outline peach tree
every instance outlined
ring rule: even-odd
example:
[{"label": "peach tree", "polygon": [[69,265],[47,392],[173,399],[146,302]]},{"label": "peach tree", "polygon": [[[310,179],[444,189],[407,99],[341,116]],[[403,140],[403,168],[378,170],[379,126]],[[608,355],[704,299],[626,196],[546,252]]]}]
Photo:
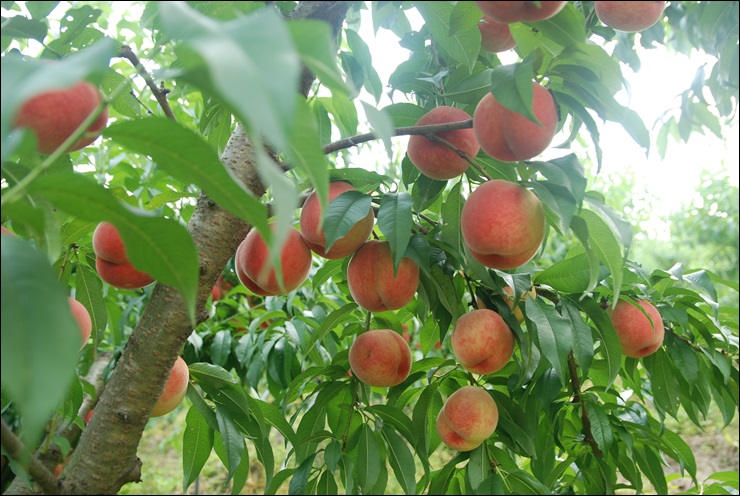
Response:
[{"label": "peach tree", "polygon": [[[738,284],[701,267],[675,265],[649,270],[630,257],[633,228],[588,182],[601,168],[602,121],[617,122],[644,151],[706,131],[720,135],[738,111],[738,2],[506,2],[416,2],[192,2],[114,3],[2,2],[2,407],[3,490],[9,493],[109,494],[142,477],[137,447],[177,359],[189,367],[183,440],[183,492],[196,480],[212,450],[219,456],[235,495],[245,485],[253,453],[264,471],[264,493],[319,494],[355,493],[520,494],[642,492],[648,482],[659,493],[667,493],[666,459],[674,460],[697,492],[737,492],[737,473],[718,474],[711,485],[697,477],[697,462],[687,443],[664,423],[682,413],[698,426],[713,407],[730,423],[738,409],[738,312],[721,295],[737,296]],[[665,117],[653,136],[638,112],[619,102],[628,85],[622,64],[638,68],[640,49],[658,45],[680,52],[700,50],[714,57],[682,95],[680,112]],[[359,29],[369,22],[374,32],[391,31],[409,55],[384,82],[377,73],[381,56]],[[81,303],[91,318],[91,335],[82,351],[69,297]],[[101,91],[76,99],[57,96],[83,81]],[[623,5],[646,4],[637,27],[631,20]],[[62,138],[48,146],[44,131]],[[507,43],[490,41],[493,28]]]}]

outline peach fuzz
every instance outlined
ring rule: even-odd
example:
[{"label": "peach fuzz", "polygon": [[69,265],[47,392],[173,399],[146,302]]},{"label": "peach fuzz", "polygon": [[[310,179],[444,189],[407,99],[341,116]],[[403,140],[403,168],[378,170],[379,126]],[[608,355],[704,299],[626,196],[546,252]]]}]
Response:
[{"label": "peach fuzz", "polygon": [[554,98],[544,87],[537,83],[533,83],[533,89],[532,110],[539,123],[532,122],[524,116],[505,107],[489,92],[480,101],[476,107],[473,117],[473,129],[476,137],[482,149],[490,156],[501,161],[510,162],[528,160],[542,153],[550,144],[557,130],[558,118],[558,113]]},{"label": "peach fuzz", "polygon": [[485,16],[477,24],[481,34],[481,47],[485,50],[494,53],[499,53],[514,48],[516,44],[509,27],[507,23],[501,23]]},{"label": "peach fuzz", "polygon": [[[315,193],[311,193],[304,203],[300,217],[300,229],[306,243],[313,251],[324,258],[333,259],[345,258],[353,253],[369,238],[374,226],[374,214],[371,207],[365,217],[354,225],[345,236],[335,241],[327,253],[325,249],[326,241],[324,230],[319,226],[322,215],[318,198]],[[329,203],[341,194],[355,189],[350,183],[343,181],[336,181],[329,184]]]},{"label": "peach fuzz", "polygon": [[112,286],[124,289],[138,289],[148,285],[154,281],[152,277],[145,273],[134,268],[129,261],[125,251],[124,244],[117,229],[111,224],[107,222],[100,222],[93,233],[93,249],[96,255],[96,268],[101,279]]},{"label": "peach fuzz", "polygon": [[547,19],[553,17],[563,9],[568,1],[475,1],[478,8],[487,16],[501,23],[526,22],[533,22]]},{"label": "peach fuzz", "polygon": [[361,381],[367,385],[381,387],[389,387],[397,385],[404,381],[410,372],[412,362],[410,348],[404,339],[396,332],[386,329],[368,331],[359,335],[350,347],[349,356],[349,364],[354,375]]},{"label": "peach fuzz", "polygon": [[665,1],[597,1],[594,2],[594,9],[599,20],[604,24],[616,30],[627,32],[639,32],[652,26],[658,22],[662,16],[665,6]]},{"label": "peach fuzz", "polygon": [[92,330],[92,322],[88,311],[81,303],[72,297],[68,297],[68,301],[70,306],[70,310],[78,325],[81,337],[81,344],[80,349],[82,349],[90,338]]},{"label": "peach fuzz", "polygon": [[[444,144],[432,141],[422,135],[413,135],[409,138],[407,152],[410,160],[419,171],[430,178],[438,180],[446,180],[459,176],[465,172],[469,165],[468,161]],[[465,153],[471,159],[476,157],[480,148],[472,128],[436,133],[438,137],[448,142]],[[469,120],[471,116],[463,110],[448,106],[438,106],[429,111],[417,121],[416,126],[450,123]]]},{"label": "peach fuzz", "polygon": [[623,354],[633,358],[641,358],[652,354],[662,345],[664,337],[664,327],[661,315],[651,303],[645,300],[640,300],[636,302],[646,313],[650,320],[638,308],[626,301],[620,300],[614,308],[606,309],[621,345]]},{"label": "peach fuzz", "polygon": [[515,268],[527,262],[538,250],[544,238],[545,228],[545,219],[544,208],[535,194],[520,185],[502,180],[491,180],[480,185],[471,193],[462,210],[461,217],[461,229],[464,242],[470,253],[484,265],[498,269]]},{"label": "peach fuzz", "polygon": [[514,347],[514,338],[513,334],[501,316],[492,310],[486,309],[477,309],[464,314],[458,319],[451,336],[451,346],[456,359],[467,371],[483,375],[491,374],[503,368],[513,355]]},{"label": "peach fuzz", "polygon": [[235,264],[239,278],[247,288],[259,295],[265,296],[283,294],[290,292],[302,284],[308,276],[312,262],[311,250],[305,242],[302,235],[297,229],[290,227],[288,236],[281,250],[280,257],[283,282],[282,289],[277,279],[274,267],[269,267],[270,261],[270,254],[266,243],[261,235],[256,229],[252,229],[237,249]]},{"label": "peach fuzz", "polygon": [[[37,136],[39,152],[50,154],[60,146],[80,126],[102,101],[102,96],[98,89],[89,83],[82,81],[67,89],[49,91],[38,95],[25,102],[16,114],[13,125],[17,127],[30,128]],[[108,121],[108,111],[106,107],[102,113],[90,126],[87,131],[68,151],[78,150],[90,144],[98,137]]]},{"label": "peach fuzz", "polygon": [[182,401],[186,393],[189,380],[189,370],[185,361],[179,356],[178,356],[171,370],[163,391],[152,411],[150,417],[156,417],[164,415],[175,409]]},{"label": "peach fuzz", "polygon": [[497,405],[491,396],[486,390],[473,386],[464,386],[450,395],[437,416],[436,429],[443,443],[450,448],[459,451],[469,451],[476,448],[492,435],[497,426],[499,417]]},{"label": "peach fuzz", "polygon": [[419,268],[414,261],[406,257],[402,259],[395,277],[390,246],[387,241],[369,240],[352,256],[347,269],[347,279],[350,292],[356,303],[366,310],[372,312],[380,312],[390,310],[397,310],[403,307],[411,301],[416,293],[419,282]]}]

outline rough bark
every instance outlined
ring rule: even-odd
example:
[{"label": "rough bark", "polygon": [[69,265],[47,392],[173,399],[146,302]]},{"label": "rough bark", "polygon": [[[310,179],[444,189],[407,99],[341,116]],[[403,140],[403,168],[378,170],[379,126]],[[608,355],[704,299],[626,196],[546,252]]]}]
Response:
[{"label": "rough bark", "polygon": [[[136,452],[150,414],[165,385],[169,372],[193,328],[186,313],[184,303],[177,290],[157,283],[150,300],[130,338],[95,409],[96,413],[82,435],[76,449],[65,470],[63,492],[67,494],[116,494],[124,484],[139,480],[141,463]],[[199,253],[200,269],[197,303],[199,323],[207,318],[205,304],[216,279],[250,228],[248,224],[224,210],[202,193],[187,228]],[[262,197],[265,189],[257,174],[248,137],[241,126],[237,126],[224,151],[222,162],[258,197]],[[349,7],[348,2],[326,1],[299,2],[290,19],[318,19],[328,21],[337,34]],[[302,94],[307,95],[314,77],[305,70],[300,86]]]}]

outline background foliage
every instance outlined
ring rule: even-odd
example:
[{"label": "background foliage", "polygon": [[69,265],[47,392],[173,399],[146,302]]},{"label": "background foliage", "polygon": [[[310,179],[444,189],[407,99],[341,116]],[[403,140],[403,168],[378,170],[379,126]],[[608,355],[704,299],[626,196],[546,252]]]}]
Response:
[{"label": "background foliage", "polygon": [[[716,474],[710,483],[698,478],[696,457],[686,442],[668,427],[671,419],[685,419],[700,427],[713,407],[727,426],[738,408],[738,192],[724,177],[707,177],[698,188],[700,198],[672,217],[669,247],[636,249],[646,211],[627,209],[633,193],[628,176],[618,185],[601,178],[601,121],[617,122],[641,148],[662,153],[676,141],[709,132],[721,137],[736,118],[738,95],[738,2],[668,2],[664,20],[638,35],[616,32],[598,23],[591,2],[571,2],[552,20],[512,25],[518,62],[504,66],[496,55],[480,50],[479,11],[473,2],[351,2],[334,51],[330,27],[315,20],[284,20],[296,6],[291,2],[138,2],[123,11],[101,2],[2,2],[2,219],[21,239],[2,237],[2,415],[31,449],[39,448],[46,425],[84,424],[78,413],[86,395],[98,396],[84,376],[100,353],[111,352],[110,370],[124,355],[155,290],[123,291],[102,283],[96,275],[90,235],[99,221],[112,221],[119,227],[135,264],[180,294],[192,333],[179,346],[192,374],[182,435],[183,491],[191,485],[214,452],[237,493],[250,475],[250,451],[264,469],[264,491],[301,494],[382,493],[395,486],[407,494],[488,494],[611,493],[618,489],[668,491],[665,462],[672,459],[693,482],[688,492],[737,493],[737,472]],[[301,195],[314,188],[325,203],[329,179],[349,179],[377,208],[375,236],[389,240],[396,260],[406,255],[418,262],[423,273],[416,298],[402,310],[368,315],[351,300],[346,280],[347,260],[315,259],[309,280],[288,295],[260,298],[239,285],[230,259],[221,274],[234,285],[223,300],[204,302],[215,277],[205,285],[199,272],[203,251],[190,226],[200,194],[264,234],[275,249],[296,219]],[[479,99],[491,90],[524,113],[529,105],[519,97],[533,78],[546,83],[560,105],[561,129],[549,160],[507,164],[481,153],[463,178],[440,182],[421,176],[391,137],[394,128],[413,125],[429,108],[451,104],[472,113]],[[469,192],[489,177],[517,181],[533,189],[547,209],[548,234],[543,248],[534,261],[510,272],[485,269],[467,254],[460,239],[459,213]],[[97,144],[72,154],[38,155],[33,136],[11,130],[12,115],[26,98],[82,79],[96,81],[107,96],[112,120]],[[667,113],[652,134],[637,112],[620,103],[619,91],[627,86],[620,63],[639,68],[638,48],[659,44],[686,54],[698,49],[717,59],[698,73],[677,112]],[[455,364],[448,341],[456,319],[473,307],[475,295],[502,314],[517,338],[516,358],[496,374],[474,378]],[[473,452],[445,453],[433,424],[445,397],[470,382],[486,387],[496,400],[501,417],[495,435]],[[347,351],[355,335],[368,327],[401,330],[407,324],[415,363],[407,380],[391,388],[371,388],[348,376]],[[648,297],[657,304],[667,328],[664,347],[642,361],[624,357],[604,308],[621,296]],[[255,154],[253,164],[268,193],[255,195],[220,160],[239,121],[247,129]],[[368,19],[376,30],[391,30],[410,55],[385,82],[379,78],[368,44],[356,31]],[[94,322],[92,341],[77,358],[62,332],[74,325],[65,312],[68,293],[88,307]],[[371,129],[388,149],[387,165],[373,171],[368,144],[325,155],[321,147]],[[174,119],[166,119],[152,92],[120,49],[127,46],[166,88]],[[72,454],[64,488],[73,493],[88,476],[84,453],[56,438],[63,455]],[[534,282],[540,296],[524,305],[526,321],[520,326],[500,295],[508,284],[520,295]],[[299,93],[302,64],[317,76],[305,100]],[[82,436],[104,436],[107,426],[98,421]],[[26,480],[25,468],[11,459],[11,471]],[[347,207],[333,204],[328,214],[349,215]],[[424,19],[420,28],[411,28],[412,10]],[[277,150],[280,169],[261,145]],[[378,108],[385,92],[394,103]],[[127,471],[129,460],[110,470]]]}]

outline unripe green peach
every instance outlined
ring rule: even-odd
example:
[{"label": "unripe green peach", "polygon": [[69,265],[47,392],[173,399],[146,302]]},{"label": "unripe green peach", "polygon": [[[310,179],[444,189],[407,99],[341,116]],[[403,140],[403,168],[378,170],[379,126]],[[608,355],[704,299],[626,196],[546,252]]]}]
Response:
[{"label": "unripe green peach", "polygon": [[533,91],[532,110],[540,124],[531,121],[522,115],[505,107],[489,92],[480,101],[476,107],[473,117],[473,130],[480,146],[488,155],[498,160],[508,162],[528,160],[542,153],[550,144],[557,130],[558,118],[557,106],[551,94],[541,85],[533,82]]},{"label": "unripe green peach", "polygon": [[451,346],[456,360],[468,371],[482,375],[491,374],[503,368],[512,357],[514,349],[514,336],[508,326],[499,314],[489,309],[477,309],[464,314],[458,319],[451,336]]},{"label": "unripe green peach", "polygon": [[371,386],[390,387],[399,384],[405,380],[411,370],[411,353],[408,345],[398,333],[387,329],[365,331],[357,337],[350,348],[349,355],[349,361],[351,369],[356,377],[361,381]]},{"label": "unripe green peach", "polygon": [[[321,214],[318,198],[314,192],[309,195],[305,202],[301,211],[300,220],[301,233],[307,245],[317,254],[328,259],[336,259],[343,258],[352,254],[370,237],[374,224],[374,214],[371,207],[365,217],[354,225],[345,236],[335,241],[327,253],[325,249],[326,241],[324,231],[319,225],[321,218]],[[330,202],[343,193],[356,190],[349,182],[337,181],[329,184],[329,198]]]},{"label": "unripe green peach", "polygon": [[[454,150],[442,143],[434,142],[421,135],[413,135],[409,138],[407,152],[410,160],[419,171],[430,178],[438,180],[447,180],[461,175],[467,170],[469,163]],[[480,148],[472,128],[461,129],[436,133],[441,138],[465,153],[471,159],[476,157]],[[461,109],[448,106],[438,106],[429,111],[417,121],[416,126],[450,123],[471,119],[469,114]]]},{"label": "unripe green peach", "polygon": [[182,358],[178,356],[171,370],[163,391],[154,408],[151,413],[150,417],[156,417],[164,415],[175,409],[182,401],[186,394],[189,378],[189,370],[187,364]]},{"label": "unripe green peach", "polygon": [[[67,89],[49,91],[36,96],[25,102],[19,110],[14,119],[14,127],[21,127],[30,128],[36,134],[39,152],[50,154],[69,138],[102,101],[102,97],[98,89],[89,83],[82,81]],[[99,135],[107,123],[108,117],[107,107],[102,113],[89,127],[83,137],[72,146],[69,151],[79,150],[93,142]]]},{"label": "unripe green peach", "polygon": [[650,319],[638,308],[626,301],[620,300],[614,308],[606,309],[621,345],[623,354],[633,358],[642,358],[655,352],[662,345],[664,337],[664,327],[661,315],[651,303],[645,300],[640,300],[636,302],[645,312]]},{"label": "unripe green peach", "polygon": [[352,256],[347,269],[347,279],[350,292],[353,298],[358,305],[371,312],[380,312],[390,310],[397,310],[403,307],[413,299],[419,283],[419,267],[414,261],[406,257],[401,260],[396,276],[394,278],[393,262],[389,243],[387,241],[369,240]]},{"label": "unripe green peach", "polygon": [[442,442],[451,449],[462,451],[469,451],[476,448],[492,435],[497,426],[499,415],[497,405],[491,396],[486,390],[473,386],[464,386],[450,395],[437,416],[436,428]]}]

